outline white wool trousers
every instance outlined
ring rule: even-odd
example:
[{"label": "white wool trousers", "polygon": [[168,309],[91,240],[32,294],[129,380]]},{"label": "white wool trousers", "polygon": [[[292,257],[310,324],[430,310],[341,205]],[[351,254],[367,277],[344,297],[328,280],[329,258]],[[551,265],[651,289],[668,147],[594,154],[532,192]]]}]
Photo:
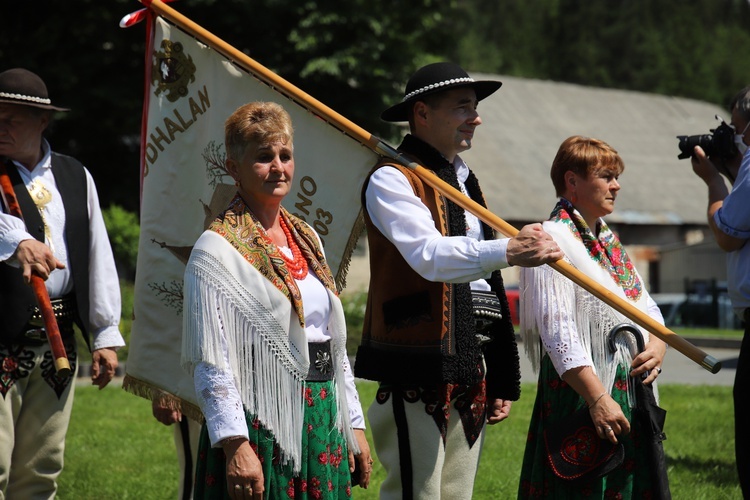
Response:
[{"label": "white wool trousers", "polygon": [[381,486],[380,500],[454,500],[471,499],[484,438],[485,429],[470,449],[458,411],[452,403],[445,444],[433,417],[426,412],[424,403],[420,401],[412,403],[391,397],[382,404],[376,400],[369,406],[368,415],[377,457],[386,470],[386,478]]},{"label": "white wool trousers", "polygon": [[201,424],[183,415],[181,421],[173,424],[174,439],[180,471],[180,483],[178,491],[178,500],[193,500],[193,489],[195,477],[195,470],[198,452]]},{"label": "white wool trousers", "polygon": [[57,487],[56,481],[63,468],[64,445],[74,399],[75,350],[75,342],[65,342],[73,374],[64,378],[57,378],[49,346],[0,346],[0,441],[0,500],[13,499],[43,500],[55,498]]}]

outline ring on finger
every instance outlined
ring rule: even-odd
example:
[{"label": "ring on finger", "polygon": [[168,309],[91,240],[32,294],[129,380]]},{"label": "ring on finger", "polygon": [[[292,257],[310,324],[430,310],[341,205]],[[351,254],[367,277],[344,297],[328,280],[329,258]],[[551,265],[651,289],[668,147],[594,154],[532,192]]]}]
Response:
[{"label": "ring on finger", "polygon": [[657,372],[657,374],[661,374],[662,373],[662,369],[659,367],[655,367],[655,369]]}]

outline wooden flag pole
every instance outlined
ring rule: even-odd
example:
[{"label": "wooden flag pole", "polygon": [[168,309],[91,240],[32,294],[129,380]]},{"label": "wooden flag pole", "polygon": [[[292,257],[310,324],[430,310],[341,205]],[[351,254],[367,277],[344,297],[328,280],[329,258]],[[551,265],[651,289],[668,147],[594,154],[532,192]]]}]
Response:
[{"label": "wooden flag pole", "polygon": [[[642,311],[615,294],[586,275],[564,260],[560,260],[548,265],[556,270],[598,298],[671,346],[712,373],[717,373],[721,368],[720,362],[658,322]],[[409,161],[395,151],[398,156],[399,163],[413,170],[426,183],[463,208],[469,211],[498,231],[508,237],[514,237],[519,231],[514,227],[442,180],[431,171],[413,162]]]},{"label": "wooden flag pole", "polygon": [[[351,137],[380,155],[385,156],[411,169],[427,184],[507,237],[513,237],[518,233],[517,229],[472,200],[440,179],[429,170],[405,158],[395,149],[282,78],[240,51],[225,42],[159,0],[140,0],[140,2],[193,36],[201,40],[262,81]],[[720,362],[618,296],[614,294],[561,259],[550,266],[674,348],[712,373],[717,373],[721,367]]]},{"label": "wooden flag pole", "polygon": [[194,37],[209,45],[216,50],[266,84],[302,106],[310,112],[323,119],[338,129],[375,152],[381,140],[284,79],[275,73],[195,23],[170,7],[160,0],[138,0],[144,5],[150,8],[176,25]]}]

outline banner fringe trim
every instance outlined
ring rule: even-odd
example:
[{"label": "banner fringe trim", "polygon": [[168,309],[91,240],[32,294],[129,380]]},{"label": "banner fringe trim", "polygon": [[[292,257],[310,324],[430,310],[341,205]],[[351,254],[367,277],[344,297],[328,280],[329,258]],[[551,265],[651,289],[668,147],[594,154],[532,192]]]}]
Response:
[{"label": "banner fringe trim", "polygon": [[340,293],[346,286],[346,279],[349,269],[351,261],[351,257],[357,245],[359,239],[363,233],[365,228],[365,222],[361,208],[356,219],[343,253],[340,265],[335,278],[337,289]]},{"label": "banner fringe trim", "polygon": [[184,399],[170,393],[155,385],[136,378],[126,373],[122,385],[122,389],[136,396],[152,401],[160,401],[171,409],[178,410],[185,416],[203,425],[205,420],[201,410],[198,406]]}]

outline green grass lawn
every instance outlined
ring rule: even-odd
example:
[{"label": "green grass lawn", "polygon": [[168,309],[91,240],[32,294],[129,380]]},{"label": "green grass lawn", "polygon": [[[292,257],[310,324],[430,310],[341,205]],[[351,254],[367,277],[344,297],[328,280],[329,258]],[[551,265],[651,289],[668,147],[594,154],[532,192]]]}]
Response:
[{"label": "green grass lawn", "polygon": [[[109,387],[102,391],[88,386],[78,386],[71,425],[68,435],[64,471],[60,478],[59,499],[175,499],[177,495],[178,469],[171,429],[160,424],[151,416],[150,402],[125,392],[118,387]],[[667,457],[672,494],[674,499],[741,499],[734,463],[734,448],[731,387],[664,385],[661,389],[661,404],[668,412],[665,430],[668,437],[664,444]],[[475,500],[515,499],[529,418],[535,394],[535,384],[524,384],[522,398],[514,404],[510,419],[489,428],[474,491]],[[384,477],[384,470],[376,459],[372,485],[369,490],[354,489],[356,499],[376,499],[378,486]],[[374,396],[375,383],[364,382],[358,384],[363,402],[368,404]]]},{"label": "green grass lawn", "polygon": [[711,337],[735,339],[741,339],[744,335],[744,330],[740,329],[728,329],[706,328],[673,327],[673,332],[683,337]]},{"label": "green grass lawn", "polygon": [[[161,425],[152,417],[150,402],[127,393],[116,386],[100,391],[90,386],[77,387],[72,420],[67,440],[65,469],[60,478],[59,500],[114,499],[176,499],[178,490],[178,468],[171,428]],[[664,445],[667,456],[671,488],[674,499],[741,499],[734,464],[732,397],[731,387],[666,385],[661,387],[661,404],[668,412],[665,430],[668,438]],[[528,424],[536,390],[534,384],[524,384],[521,400],[514,404],[510,419],[488,429],[474,492],[475,500],[515,499]],[[359,342],[366,294],[342,294],[349,334],[348,349],[353,355]],[[132,319],[133,285],[123,281],[121,285],[123,304],[121,329],[128,344]],[[742,337],[743,330],[696,329],[674,328],[675,333],[687,337],[693,336]],[[370,490],[354,489],[356,499],[377,499],[378,484],[385,478],[382,466],[376,461]],[[363,403],[368,404],[374,398],[375,383],[364,382],[358,384]],[[127,347],[118,352],[121,361],[127,360]],[[85,362],[87,357],[84,352],[80,361]]]}]

